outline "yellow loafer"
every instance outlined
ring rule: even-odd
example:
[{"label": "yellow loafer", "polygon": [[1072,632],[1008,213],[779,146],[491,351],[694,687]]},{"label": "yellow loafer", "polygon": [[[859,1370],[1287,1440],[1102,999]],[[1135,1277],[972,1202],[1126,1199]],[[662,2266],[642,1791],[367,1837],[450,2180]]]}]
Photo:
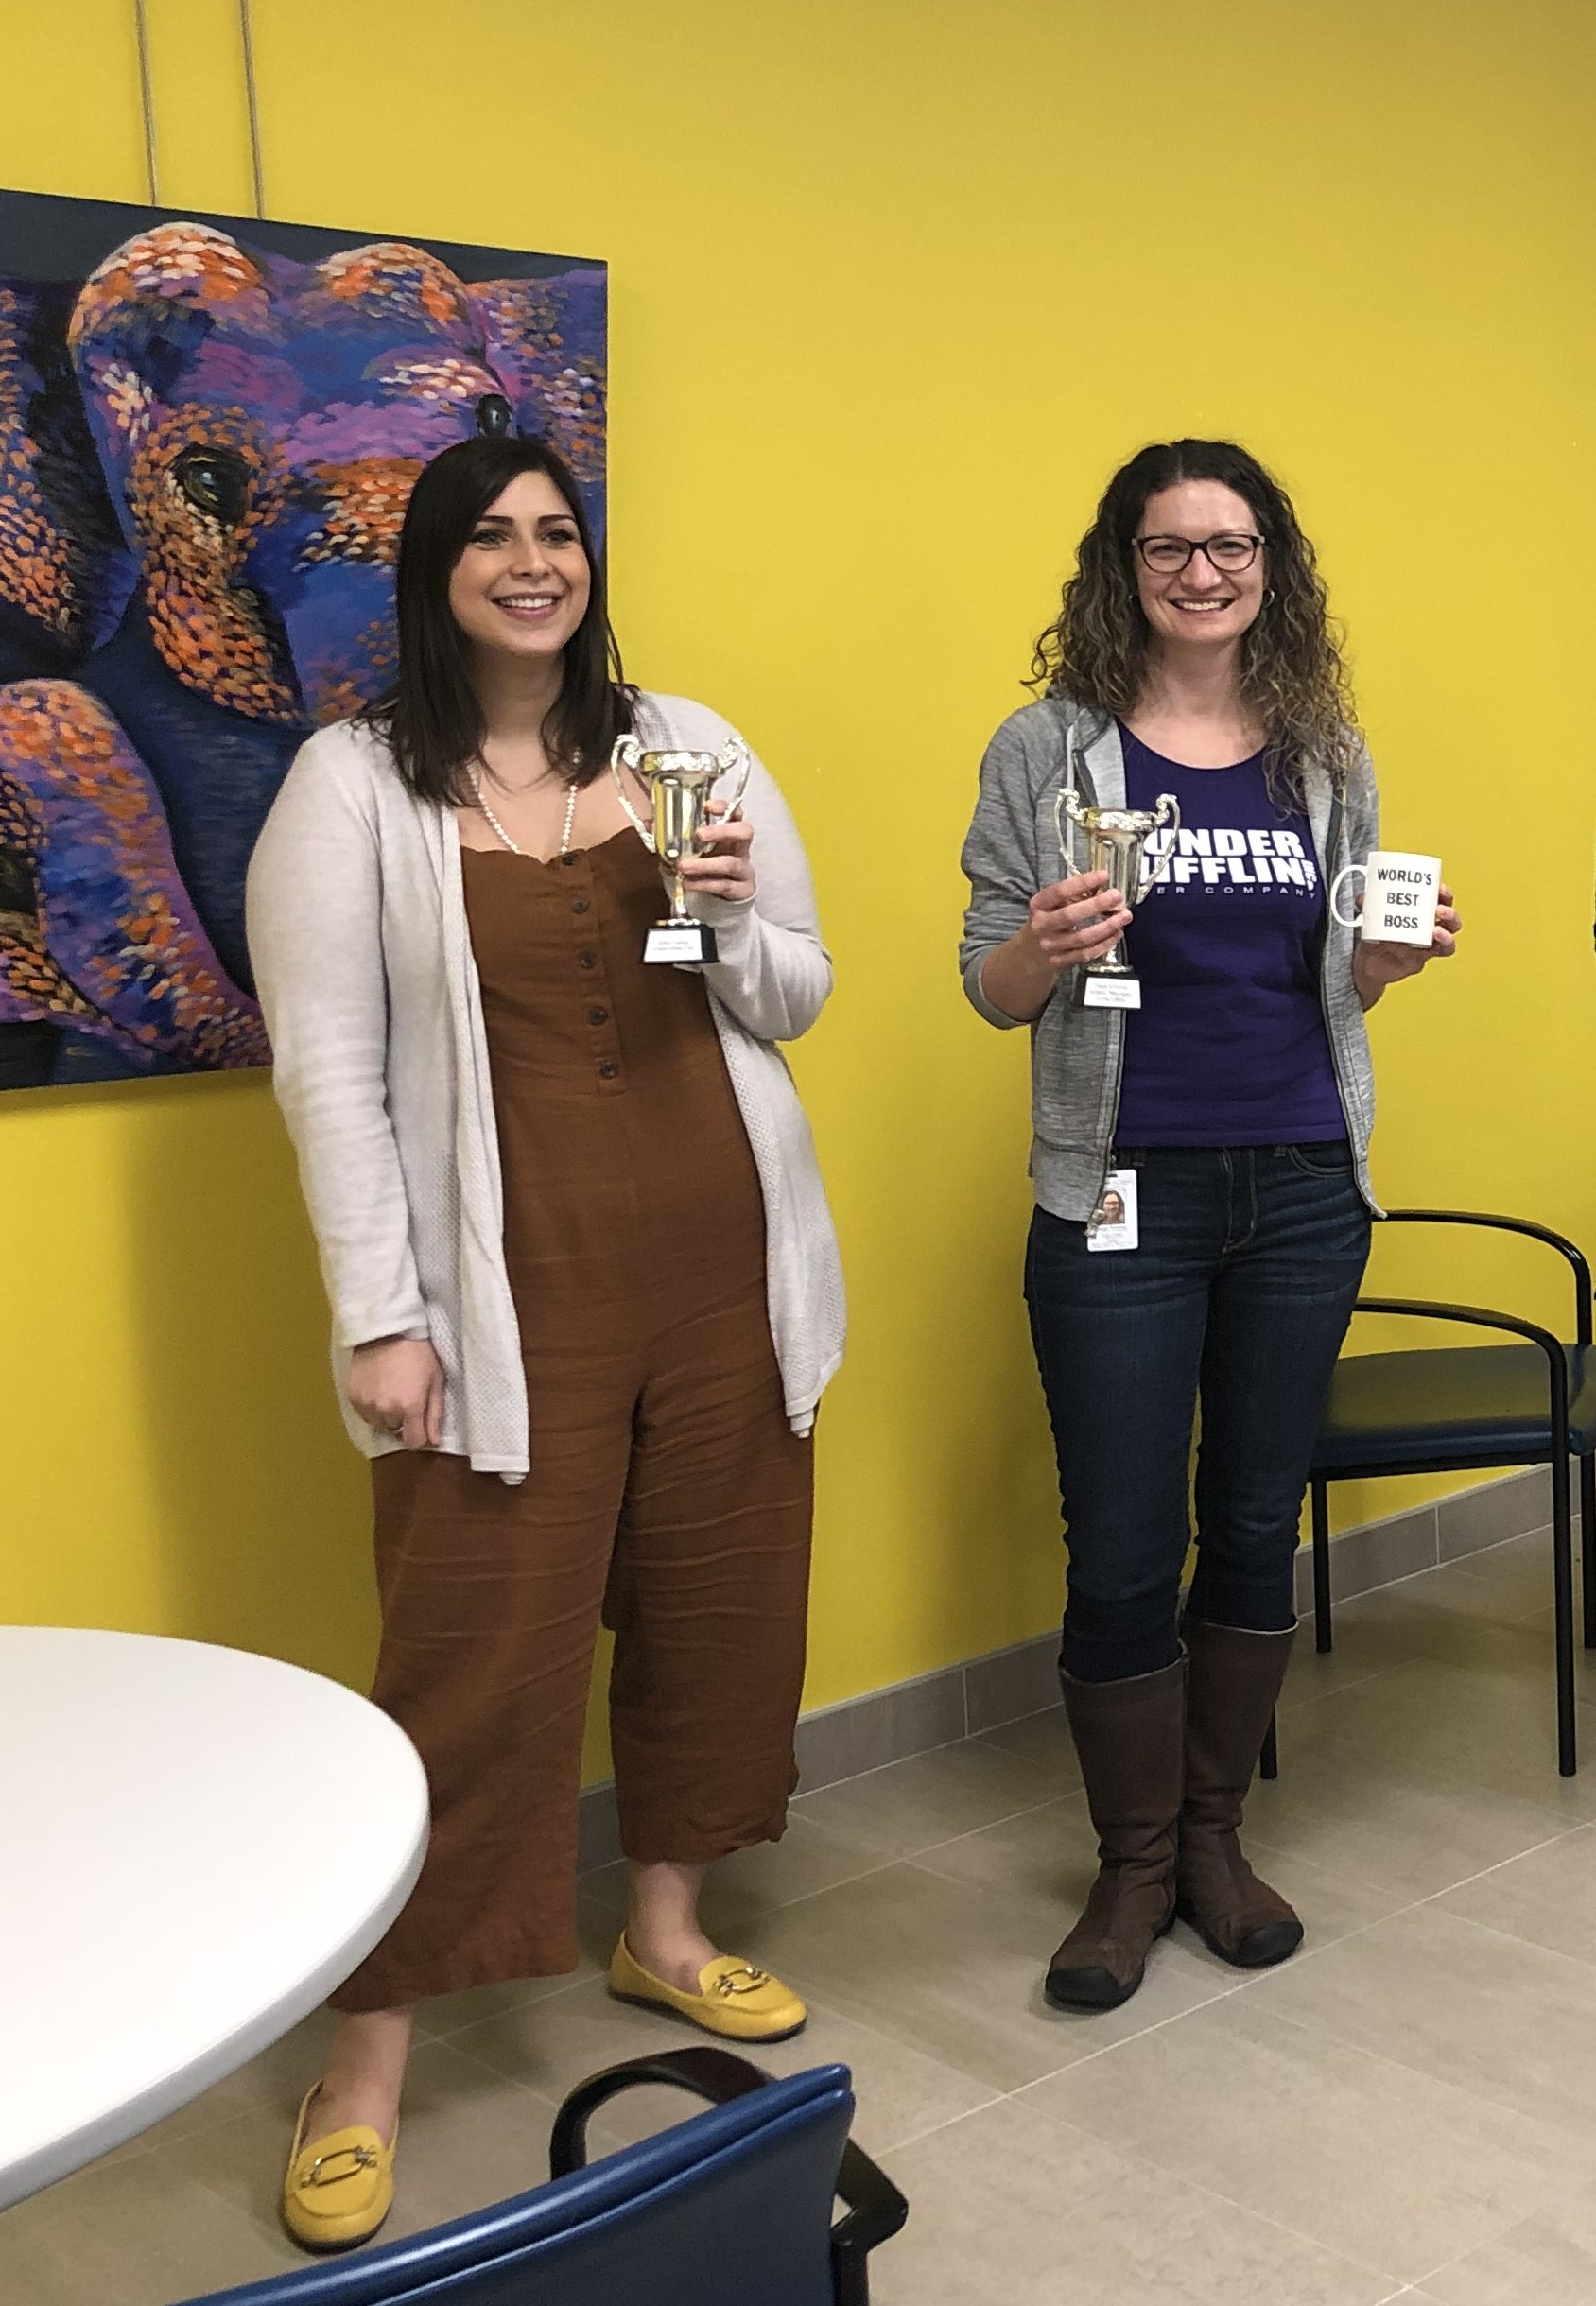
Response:
[{"label": "yellow loafer", "polygon": [[701,1970],[697,1993],[680,1990],[644,1969],[632,1954],[623,1933],[617,1944],[608,1975],[609,1991],[617,1998],[645,2006],[663,2008],[684,2016],[710,2033],[743,2040],[776,2041],[797,2035],[807,2021],[806,2003],[777,1978],[732,1956],[719,1956]]},{"label": "yellow loafer", "polygon": [[387,2146],[373,2129],[362,2126],[345,2127],[304,2144],[304,2132],[319,2085],[307,2094],[301,2107],[284,2183],[281,2211],[283,2222],[292,2239],[304,2249],[321,2254],[354,2248],[375,2234],[389,2214],[394,2196],[393,2170],[398,2132]]}]

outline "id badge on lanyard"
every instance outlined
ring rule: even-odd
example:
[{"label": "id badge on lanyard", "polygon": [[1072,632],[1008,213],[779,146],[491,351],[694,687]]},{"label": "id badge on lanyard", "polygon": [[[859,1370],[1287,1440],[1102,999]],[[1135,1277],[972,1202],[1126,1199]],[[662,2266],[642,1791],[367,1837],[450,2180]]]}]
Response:
[{"label": "id badge on lanyard", "polygon": [[1109,1171],[1105,1179],[1099,1204],[1087,1222],[1085,1245],[1089,1252],[1102,1253],[1135,1250],[1138,1246],[1137,1171],[1131,1168]]}]

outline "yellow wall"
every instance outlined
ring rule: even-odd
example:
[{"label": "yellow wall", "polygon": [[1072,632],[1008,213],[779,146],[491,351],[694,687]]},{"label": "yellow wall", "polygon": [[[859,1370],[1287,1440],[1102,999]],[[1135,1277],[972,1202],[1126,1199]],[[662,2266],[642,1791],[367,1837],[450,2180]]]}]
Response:
[{"label": "yellow wall", "polygon": [[[1469,916],[1466,959],[1393,996],[1376,1018],[1384,1194],[1532,1212],[1596,1243],[1591,945],[1591,87],[1596,21],[1587,0],[1233,1],[1223,11],[1105,0],[546,0],[534,9],[481,0],[255,0],[267,202],[275,217],[601,255],[612,264],[616,612],[635,676],[710,699],[746,728],[788,786],[812,850],[841,989],[800,1066],[843,1233],[855,1313],[850,1361],[826,1408],[809,1703],[822,1703],[1025,1636],[1054,1617],[1060,1585],[1051,1472],[1016,1286],[1026,1194],[1024,1037],[990,1034],[957,991],[958,847],[981,742],[1006,709],[1107,470],[1144,440],[1176,431],[1239,435],[1293,489],[1348,623],[1393,843],[1440,850]],[[0,1614],[164,1628],[268,1648],[359,1680],[373,1631],[359,1470],[334,1420],[314,1266],[266,1082],[238,1077],[0,1101],[7,1501]],[[11,0],[0,22],[8,181],[42,191],[144,199],[131,0]],[[164,199],[242,210],[251,181],[233,0],[149,0]],[[1385,1240],[1377,1272],[1391,1284],[1562,1311],[1538,1265],[1484,1242]],[[1353,1520],[1414,1498],[1392,1485],[1339,1500]]]}]

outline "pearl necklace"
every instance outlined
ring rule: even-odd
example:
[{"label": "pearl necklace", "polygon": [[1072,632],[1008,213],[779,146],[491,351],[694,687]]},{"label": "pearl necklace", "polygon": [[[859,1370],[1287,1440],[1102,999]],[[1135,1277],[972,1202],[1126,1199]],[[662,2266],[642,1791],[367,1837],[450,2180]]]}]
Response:
[{"label": "pearl necklace", "polygon": [[[505,828],[484,796],[478,772],[473,766],[469,772],[476,806],[505,848],[518,857],[525,854]],[[569,781],[559,853],[563,858],[570,853],[576,806],[580,788],[577,779]]]}]

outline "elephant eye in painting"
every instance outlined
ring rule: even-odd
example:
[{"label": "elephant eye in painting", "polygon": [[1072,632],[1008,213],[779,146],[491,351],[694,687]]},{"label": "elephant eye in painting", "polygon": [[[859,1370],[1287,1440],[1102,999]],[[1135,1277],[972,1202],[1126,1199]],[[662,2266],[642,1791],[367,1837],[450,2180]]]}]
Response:
[{"label": "elephant eye in painting", "polygon": [[231,527],[241,519],[247,506],[249,491],[249,471],[242,459],[230,451],[195,445],[182,451],[172,469],[179,487],[195,509]]},{"label": "elephant eye in painting", "polygon": [[478,433],[485,438],[509,438],[513,431],[513,416],[509,401],[500,393],[488,393],[477,398],[476,413]]}]

